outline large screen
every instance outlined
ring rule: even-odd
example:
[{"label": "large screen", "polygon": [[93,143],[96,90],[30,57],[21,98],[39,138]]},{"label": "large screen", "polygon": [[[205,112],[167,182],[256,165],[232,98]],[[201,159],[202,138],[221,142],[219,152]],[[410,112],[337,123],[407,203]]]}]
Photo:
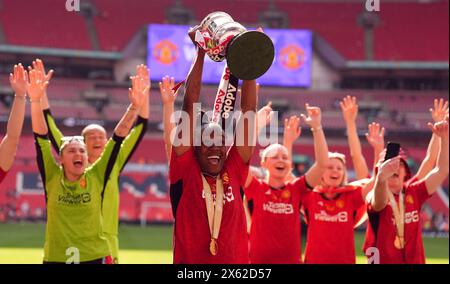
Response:
[{"label": "large screen", "polygon": [[[312,33],[307,30],[283,30],[267,29],[263,31],[272,39],[275,47],[275,59],[270,69],[261,77],[256,80],[262,85],[292,87],[309,87],[311,82],[312,38]],[[150,69],[151,79],[160,81],[162,77],[167,75],[175,78],[176,82],[185,79],[190,69],[195,52],[195,48],[187,33],[190,26],[152,24],[148,26],[148,44],[147,63]],[[225,62],[218,63],[211,60],[206,56],[202,79],[203,83],[212,84],[218,84],[224,67]]]}]

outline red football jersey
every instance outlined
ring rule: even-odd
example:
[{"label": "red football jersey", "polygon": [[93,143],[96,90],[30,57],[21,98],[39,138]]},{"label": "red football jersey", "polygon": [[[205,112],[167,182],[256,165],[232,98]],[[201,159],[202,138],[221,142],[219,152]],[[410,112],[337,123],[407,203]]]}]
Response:
[{"label": "red football jersey", "polygon": [[252,223],[250,234],[250,262],[253,264],[296,264],[301,263],[301,249],[300,216],[299,210],[300,208],[301,196],[307,189],[306,181],[304,175],[287,184],[282,189],[276,189],[272,188],[266,183],[253,178],[252,182],[245,190],[245,195],[249,201],[253,201]]},{"label": "red football jersey", "polygon": [[[173,260],[175,264],[245,264],[249,263],[248,248],[248,236],[246,230],[246,221],[242,199],[245,182],[248,172],[249,165],[243,162],[235,147],[230,147],[221,175],[224,183],[224,202],[222,219],[218,239],[218,253],[214,257],[209,251],[211,238],[204,195],[200,168],[192,148],[181,156],[177,157],[176,153],[172,151],[170,166],[170,195],[173,214],[175,218],[173,244],[174,256]],[[206,179],[213,189],[216,180]]]},{"label": "red football jersey", "polygon": [[354,264],[356,259],[355,253],[354,234],[354,225],[357,212],[364,204],[361,188],[357,187],[353,190],[339,193],[332,199],[327,199],[324,194],[314,191],[310,191],[303,197],[303,207],[308,224],[307,241],[305,251],[305,263],[314,264]]},{"label": "red football jersey", "polygon": [[[382,264],[405,264],[403,263],[421,264],[425,264],[425,255],[423,246],[420,217],[420,213],[422,205],[429,197],[424,180],[407,185],[404,189],[405,215],[404,220],[405,248],[401,250],[395,248],[394,243],[396,235],[396,230],[392,208],[389,204],[382,210],[378,212],[373,211],[370,204],[370,197],[368,207],[369,223],[367,228],[364,246],[364,251],[371,247],[377,248],[379,252],[379,262]],[[394,195],[397,203],[399,198],[398,195]]]},{"label": "red football jersey", "polygon": [[3,170],[0,166],[0,184],[2,182],[5,177],[7,173],[8,172],[3,171]]}]

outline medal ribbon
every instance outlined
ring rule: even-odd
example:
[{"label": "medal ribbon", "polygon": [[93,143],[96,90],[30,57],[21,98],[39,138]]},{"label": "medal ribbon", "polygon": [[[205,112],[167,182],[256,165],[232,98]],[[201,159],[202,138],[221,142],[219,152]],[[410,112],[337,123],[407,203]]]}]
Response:
[{"label": "medal ribbon", "polygon": [[390,201],[390,205],[392,209],[395,221],[396,229],[397,233],[397,237],[399,240],[400,249],[403,249],[405,244],[404,243],[404,216],[405,212],[404,203],[404,198],[402,190],[399,194],[399,202],[398,206],[397,203],[392,192],[388,191],[388,193]]},{"label": "medal ribbon", "polygon": [[[205,199],[209,226],[211,237],[211,241],[216,244],[219,234],[222,217],[223,209],[224,194],[223,183],[219,175],[216,179],[216,199],[214,203],[213,199],[213,195],[211,189],[211,188],[202,173],[203,188],[205,195]],[[216,254],[213,251],[210,252],[214,255]]]}]

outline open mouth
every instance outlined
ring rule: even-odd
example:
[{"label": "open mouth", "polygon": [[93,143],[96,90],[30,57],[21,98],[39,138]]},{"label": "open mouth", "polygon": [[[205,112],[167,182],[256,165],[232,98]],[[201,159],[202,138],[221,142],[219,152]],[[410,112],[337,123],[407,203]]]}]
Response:
[{"label": "open mouth", "polygon": [[93,148],[97,150],[101,149],[103,147],[100,145],[94,145]]},{"label": "open mouth", "polygon": [[79,168],[81,168],[83,166],[83,162],[80,160],[75,160],[73,163],[74,167]]},{"label": "open mouth", "polygon": [[284,171],[285,169],[285,167],[283,166],[276,166],[275,169],[279,171]]},{"label": "open mouth", "polygon": [[219,165],[220,161],[220,157],[216,155],[210,155],[212,156],[208,156],[208,158],[207,158],[210,164],[214,166],[215,166]]},{"label": "open mouth", "polygon": [[340,180],[339,179],[339,177],[335,176],[330,176],[330,179],[336,181]]}]

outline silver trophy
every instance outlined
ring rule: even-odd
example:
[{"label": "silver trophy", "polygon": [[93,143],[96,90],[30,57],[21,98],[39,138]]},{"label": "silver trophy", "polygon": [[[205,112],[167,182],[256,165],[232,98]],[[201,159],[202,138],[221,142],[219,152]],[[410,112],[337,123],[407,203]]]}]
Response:
[{"label": "silver trophy", "polygon": [[201,23],[199,27],[200,31],[208,34],[210,38],[207,55],[214,61],[219,62],[226,59],[231,73],[238,78],[244,80],[253,80],[263,75],[270,67],[274,58],[274,47],[270,38],[264,33],[257,31],[249,31],[242,25],[234,21],[230,15],[224,12],[213,12],[206,16]]}]

